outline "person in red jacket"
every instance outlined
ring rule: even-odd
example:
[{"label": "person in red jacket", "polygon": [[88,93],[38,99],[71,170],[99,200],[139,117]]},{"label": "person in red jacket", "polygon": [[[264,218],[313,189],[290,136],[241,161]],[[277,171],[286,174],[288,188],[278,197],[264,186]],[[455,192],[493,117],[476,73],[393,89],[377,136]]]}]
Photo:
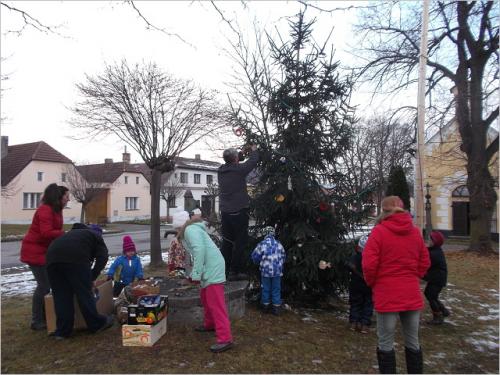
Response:
[{"label": "person in red jacket", "polygon": [[44,304],[44,297],[50,290],[50,286],[46,266],[46,255],[48,247],[53,240],[64,234],[63,227],[63,219],[62,210],[66,205],[69,200],[69,192],[67,188],[54,183],[47,186],[42,197],[41,205],[37,209],[34,215],[29,229],[22,242],[20,257],[21,262],[28,264],[37,284],[32,300],[32,312],[31,329],[36,330],[42,330],[46,329]]},{"label": "person in red jacket", "polygon": [[362,263],[363,275],[368,286],[372,288],[374,307],[377,313],[377,330],[378,342],[377,355],[380,373],[396,373],[396,361],[394,349],[394,335],[398,316],[401,321],[405,342],[406,362],[408,373],[422,373],[423,367],[423,359],[418,337],[420,310],[425,306],[420,289],[420,280],[425,274],[430,265],[429,253],[419,229],[413,225],[411,215],[403,209],[403,203],[398,196],[388,196],[382,200],[382,213],[373,229],[363,252]]}]

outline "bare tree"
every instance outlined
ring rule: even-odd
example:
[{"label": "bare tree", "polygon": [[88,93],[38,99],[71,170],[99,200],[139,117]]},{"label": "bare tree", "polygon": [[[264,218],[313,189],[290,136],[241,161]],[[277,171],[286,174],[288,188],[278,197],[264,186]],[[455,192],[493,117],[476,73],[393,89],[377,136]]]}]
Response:
[{"label": "bare tree", "polygon": [[160,193],[160,197],[166,202],[167,208],[167,217],[171,216],[170,215],[170,208],[173,207],[172,204],[179,195],[183,192],[185,188],[185,184],[181,183],[179,178],[173,176],[173,172],[170,172],[167,177],[165,182],[162,187]]},{"label": "bare tree", "polygon": [[2,199],[6,199],[6,200],[10,199],[18,194],[18,193],[21,189],[21,187],[18,187],[20,176],[21,175],[18,175],[11,181],[6,185],[1,187],[1,195]]},{"label": "bare tree", "polygon": [[151,193],[151,266],[157,266],[162,264],[160,241],[159,210],[161,183],[161,175],[175,169],[175,159],[180,153],[203,137],[213,134],[222,127],[219,107],[215,101],[214,93],[198,88],[192,82],[178,79],[164,72],[154,63],[130,66],[124,59],[121,63],[105,66],[104,72],[92,77],[87,75],[84,83],[77,84],[77,88],[82,98],[72,109],[75,116],[72,122],[75,127],[86,130],[88,138],[113,134],[129,145],[140,155],[147,166],[152,170]]},{"label": "bare tree", "polygon": [[[454,109],[462,144],[461,149],[466,154],[467,184],[470,194],[471,250],[487,251],[491,249],[490,236],[490,222],[497,199],[492,176],[488,168],[489,161],[498,151],[498,141],[493,142],[492,147],[487,145],[487,130],[498,117],[498,63],[499,51],[498,3],[491,1],[437,1],[431,3],[427,65],[430,69],[427,93],[429,97],[444,85],[455,87],[454,95],[443,110],[443,115]],[[403,2],[382,2],[377,7],[365,10],[356,31],[362,41],[355,50],[366,62],[359,72],[362,78],[375,83],[375,89],[380,92],[384,89],[397,93],[415,84],[417,80],[417,73],[421,24],[421,3]]]},{"label": "bare tree", "polygon": [[[103,188],[107,187],[107,184],[103,183],[101,178],[97,178],[94,174],[90,175],[90,169],[86,168],[79,168],[72,165],[67,165],[64,170],[66,177],[66,184],[71,194],[77,202],[81,203],[81,209],[80,222],[85,223],[85,210],[88,204],[94,200],[101,192]],[[103,175],[98,177],[104,177]]]},{"label": "bare tree", "polygon": [[408,174],[411,169],[411,153],[414,142],[414,127],[410,124],[398,121],[386,116],[377,116],[366,119],[360,119],[356,125],[350,148],[342,155],[340,163],[336,165],[336,172],[343,172],[350,177],[341,181],[346,184],[343,189],[352,196],[367,191],[371,191],[373,201],[376,205],[378,214],[379,204],[385,193],[390,169],[397,165],[402,166]]}]

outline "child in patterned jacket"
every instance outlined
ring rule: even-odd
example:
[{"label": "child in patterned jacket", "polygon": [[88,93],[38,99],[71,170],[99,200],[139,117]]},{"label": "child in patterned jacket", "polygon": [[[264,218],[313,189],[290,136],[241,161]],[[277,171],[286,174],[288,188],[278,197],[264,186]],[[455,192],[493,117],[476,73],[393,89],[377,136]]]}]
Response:
[{"label": "child in patterned jacket", "polygon": [[261,273],[261,285],[262,289],[261,296],[261,302],[263,311],[267,313],[271,306],[271,312],[275,315],[279,315],[281,311],[281,278],[283,275],[283,267],[285,259],[285,251],[282,245],[274,236],[274,228],[270,227],[264,228],[265,238],[256,246],[251,255],[252,260],[255,264],[259,264]]}]

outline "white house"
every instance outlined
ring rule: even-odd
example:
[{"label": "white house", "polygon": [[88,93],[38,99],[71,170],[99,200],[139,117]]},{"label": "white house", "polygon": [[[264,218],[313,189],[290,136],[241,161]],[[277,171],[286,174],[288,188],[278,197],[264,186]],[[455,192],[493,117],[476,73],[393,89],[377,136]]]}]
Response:
[{"label": "white house", "polygon": [[[163,182],[164,186],[178,185],[177,194],[173,198],[171,197],[168,203],[170,207],[170,216],[174,212],[180,210],[185,210],[189,211],[198,206],[202,211],[204,216],[208,216],[213,212],[218,212],[218,199],[211,197],[206,190],[211,183],[217,184],[217,173],[220,163],[210,161],[202,160],[199,154],[196,154],[194,159],[179,157],[176,160],[176,167],[173,173],[168,174]],[[160,203],[160,216],[164,217],[167,216],[167,203],[163,198]]]},{"label": "white house", "polygon": [[[44,190],[49,184],[54,183],[65,186],[67,167],[73,165],[72,161],[43,141],[9,146],[7,137],[2,135],[1,160],[1,183],[2,187],[1,222],[7,224],[30,224],[34,213],[39,204]],[[70,196],[70,201],[63,211],[64,223],[71,223],[80,221],[81,205]]]},{"label": "white house", "polygon": [[102,186],[97,189],[100,193],[85,207],[87,222],[101,223],[132,220],[150,219],[150,213],[151,198],[150,193],[150,171],[144,163],[136,164],[130,164],[130,154],[125,152],[121,162],[115,162],[111,159],[105,159],[105,163],[97,164],[76,166],[78,170],[89,183],[98,183]]}]

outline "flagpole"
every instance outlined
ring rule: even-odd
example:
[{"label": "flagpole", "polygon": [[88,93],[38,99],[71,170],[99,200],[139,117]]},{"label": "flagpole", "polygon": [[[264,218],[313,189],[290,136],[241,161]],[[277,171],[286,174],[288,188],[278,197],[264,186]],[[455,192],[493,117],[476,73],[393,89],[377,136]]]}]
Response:
[{"label": "flagpole", "polygon": [[417,150],[415,164],[415,184],[414,188],[415,196],[415,223],[422,231],[424,227],[424,190],[425,168],[425,141],[424,137],[425,119],[425,102],[426,80],[427,50],[429,10],[429,0],[423,0],[422,24],[419,60],[418,92],[417,105]]}]

